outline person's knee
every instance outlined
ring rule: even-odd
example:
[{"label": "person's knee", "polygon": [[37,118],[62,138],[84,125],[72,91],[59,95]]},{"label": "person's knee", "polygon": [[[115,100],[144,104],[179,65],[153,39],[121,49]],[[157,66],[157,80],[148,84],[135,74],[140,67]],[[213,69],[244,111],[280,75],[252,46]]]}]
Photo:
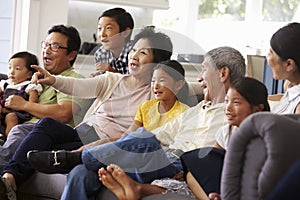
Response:
[{"label": "person's knee", "polygon": [[59,130],[61,123],[49,117],[45,117],[45,118],[40,119],[34,127],[32,131],[31,130],[31,134],[47,134],[51,135]]},{"label": "person's knee", "polygon": [[16,114],[12,112],[10,113],[8,113],[5,118],[5,123],[8,124],[16,124],[14,125],[18,124],[18,118]]},{"label": "person's knee", "polygon": [[52,124],[56,122],[57,121],[49,117],[45,117],[41,119],[40,119],[37,124],[38,125],[45,125]]},{"label": "person's knee", "polygon": [[[82,157],[81,155],[83,163],[85,163],[85,161],[88,161],[92,159],[93,157],[89,150],[90,149],[85,148],[82,152]],[[94,146],[93,148],[95,148]]]}]

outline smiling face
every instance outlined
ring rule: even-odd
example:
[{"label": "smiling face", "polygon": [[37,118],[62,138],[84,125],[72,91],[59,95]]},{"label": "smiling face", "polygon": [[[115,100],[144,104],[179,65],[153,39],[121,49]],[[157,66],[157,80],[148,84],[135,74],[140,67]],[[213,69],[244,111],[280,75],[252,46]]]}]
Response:
[{"label": "smiling face", "polygon": [[[62,48],[59,48],[57,52],[55,52],[51,50],[49,45],[44,48],[42,48],[42,55],[44,66],[44,68],[52,74],[57,75],[61,73],[70,67],[71,67],[70,62],[70,61],[74,59],[74,56],[71,51],[71,53],[67,54],[67,50]],[[51,44],[58,44],[58,45],[63,47],[67,47],[67,43],[68,39],[67,36],[57,32],[53,32],[49,34],[45,40],[46,43]]]},{"label": "smiling face", "polygon": [[130,52],[128,56],[129,59],[128,64],[130,74],[136,77],[140,77],[142,78],[149,79],[149,82],[152,75],[154,65],[153,61],[154,59],[154,55],[151,47],[147,38],[142,38],[136,42],[133,48]]},{"label": "smiling face", "polygon": [[238,127],[240,124],[246,117],[255,112],[254,108],[250,105],[248,101],[242,96],[240,94],[237,90],[233,88],[229,88],[229,89],[225,98],[225,104],[226,104],[225,108],[225,112],[227,119],[229,125],[236,126]]},{"label": "smiling face", "polygon": [[27,69],[26,64],[26,60],[22,58],[11,58],[9,62],[8,78],[10,79],[13,84],[17,84],[30,79],[32,77],[32,73],[31,71]]},{"label": "smiling face", "polygon": [[204,98],[207,101],[212,101],[217,98],[220,94],[220,90],[224,90],[223,84],[222,83],[219,77],[219,71],[215,69],[215,68],[208,57],[206,57],[203,62],[202,64],[203,66],[200,76],[199,80],[201,81],[201,86],[203,90]]},{"label": "smiling face", "polygon": [[117,22],[113,18],[109,17],[101,17],[98,22],[97,33],[98,39],[103,46],[106,50],[116,51],[120,51],[122,50],[125,43],[125,40],[127,36],[125,32],[120,33],[120,28]]},{"label": "smiling face", "polygon": [[180,88],[176,87],[177,82],[167,73],[163,70],[163,69],[159,68],[155,70],[152,77],[151,85],[151,89],[155,96],[155,99],[159,101],[172,101],[176,100],[176,95],[175,95],[178,91],[178,89]]}]

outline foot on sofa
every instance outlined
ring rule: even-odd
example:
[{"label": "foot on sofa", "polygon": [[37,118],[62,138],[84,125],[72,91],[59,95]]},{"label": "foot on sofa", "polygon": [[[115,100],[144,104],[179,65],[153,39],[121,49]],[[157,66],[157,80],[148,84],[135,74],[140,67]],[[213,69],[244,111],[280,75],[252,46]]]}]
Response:
[{"label": "foot on sofa", "polygon": [[64,174],[69,173],[76,165],[80,164],[80,158],[76,159],[76,157],[73,152],[69,151],[61,150],[57,151],[29,151],[27,155],[28,160],[32,167],[38,171],[43,173],[50,174],[56,174],[54,173]]}]

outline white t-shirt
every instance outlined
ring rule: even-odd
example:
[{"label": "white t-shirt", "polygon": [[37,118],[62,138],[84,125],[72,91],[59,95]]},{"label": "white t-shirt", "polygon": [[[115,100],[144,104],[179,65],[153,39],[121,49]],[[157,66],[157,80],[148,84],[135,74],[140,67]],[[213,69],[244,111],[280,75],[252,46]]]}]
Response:
[{"label": "white t-shirt", "polygon": [[[230,136],[229,127],[228,123],[227,125],[224,126],[219,129],[216,134],[216,141],[223,149],[227,150]],[[237,129],[237,127],[236,126],[232,126],[231,134],[234,133]]]}]

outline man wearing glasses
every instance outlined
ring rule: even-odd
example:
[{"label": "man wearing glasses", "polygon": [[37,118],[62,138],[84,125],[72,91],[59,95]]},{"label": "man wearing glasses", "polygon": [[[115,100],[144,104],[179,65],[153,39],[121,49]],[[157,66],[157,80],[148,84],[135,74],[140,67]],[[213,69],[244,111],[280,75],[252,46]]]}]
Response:
[{"label": "man wearing glasses", "polygon": [[[21,142],[34,126],[39,119],[47,116],[64,123],[68,123],[69,125],[74,126],[74,118],[76,112],[76,121],[81,119],[85,113],[88,104],[87,100],[84,100],[72,97],[55,90],[51,87],[45,85],[42,93],[39,97],[39,103],[33,103],[23,99],[18,96],[10,96],[9,98],[7,107],[12,109],[25,111],[33,115],[33,119],[24,124],[18,125],[11,130],[7,139],[3,146],[0,146],[0,170],[8,164],[9,160]],[[41,56],[43,60],[44,68],[52,74],[73,77],[84,77],[77,73],[72,66],[76,59],[80,47],[81,41],[78,31],[73,27],[67,27],[63,25],[57,25],[49,29],[48,34],[45,40],[41,42],[42,52]]]}]

